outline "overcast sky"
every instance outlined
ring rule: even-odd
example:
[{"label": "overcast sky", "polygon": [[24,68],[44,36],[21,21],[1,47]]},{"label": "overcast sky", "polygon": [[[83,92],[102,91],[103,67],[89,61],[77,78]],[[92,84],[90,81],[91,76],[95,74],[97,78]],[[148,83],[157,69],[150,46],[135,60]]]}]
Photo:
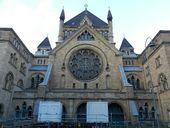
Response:
[{"label": "overcast sky", "polygon": [[0,27],[9,27],[14,29],[14,30],[25,44],[32,53],[35,53],[37,47],[42,41],[48,35],[50,41],[53,48],[55,47],[55,42],[57,41],[58,37],[59,18],[62,8],[64,7],[66,19],[65,17],[65,21],[67,21],[71,18],[85,10],[84,6],[87,2],[88,6],[88,10],[92,13],[106,22],[107,22],[107,17],[108,7],[111,10],[113,18],[113,23],[114,41],[116,42],[116,46],[119,50],[123,37],[124,37],[131,43],[137,53],[141,53],[144,48],[146,38],[149,37],[153,38],[157,34],[159,30],[170,30],[170,0],[0,0]]}]

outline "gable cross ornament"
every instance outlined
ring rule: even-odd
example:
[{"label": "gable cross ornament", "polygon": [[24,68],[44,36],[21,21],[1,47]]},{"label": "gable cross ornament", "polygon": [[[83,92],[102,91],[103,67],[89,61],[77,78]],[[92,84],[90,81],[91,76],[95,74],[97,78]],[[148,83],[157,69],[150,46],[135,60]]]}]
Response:
[{"label": "gable cross ornament", "polygon": [[86,11],[88,6],[86,3],[84,6]]}]

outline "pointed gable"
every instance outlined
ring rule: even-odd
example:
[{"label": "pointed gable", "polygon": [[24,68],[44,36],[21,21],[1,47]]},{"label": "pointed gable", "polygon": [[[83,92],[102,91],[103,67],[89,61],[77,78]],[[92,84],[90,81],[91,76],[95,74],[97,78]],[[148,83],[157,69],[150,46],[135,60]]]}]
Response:
[{"label": "pointed gable", "polygon": [[124,38],[120,47],[120,49],[128,48],[132,48],[133,49],[132,45],[128,42],[126,38]]},{"label": "pointed gable", "polygon": [[108,27],[108,24],[105,22],[101,20],[101,19],[94,15],[90,12],[87,10],[85,10],[79,14],[68,21],[64,23],[65,26],[74,27],[80,26],[80,24],[84,17],[87,16],[90,21],[92,22],[92,26],[98,28],[103,28]]},{"label": "pointed gable", "polygon": [[48,38],[47,36],[39,45],[37,48],[50,48],[51,50],[51,46]]}]

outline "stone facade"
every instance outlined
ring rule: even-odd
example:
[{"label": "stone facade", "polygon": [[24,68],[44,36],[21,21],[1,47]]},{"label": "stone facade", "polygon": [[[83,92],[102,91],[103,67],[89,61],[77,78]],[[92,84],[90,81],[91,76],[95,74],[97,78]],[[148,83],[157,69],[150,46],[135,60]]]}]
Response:
[{"label": "stone facade", "polygon": [[[80,108],[86,108],[86,103],[89,101],[104,101],[108,102],[109,114],[109,119],[113,117],[118,117],[116,121],[122,120],[131,121],[138,117],[142,120],[152,120],[158,113],[162,121],[170,121],[170,95],[169,91],[170,85],[170,31],[159,31],[152,41],[156,45],[152,48],[148,46],[140,55],[135,54],[133,47],[129,44],[127,40],[123,41],[120,50],[117,49],[113,40],[112,20],[111,11],[108,12],[108,24],[97,18],[87,10],[84,11],[69,21],[64,22],[65,17],[63,9],[60,17],[59,38],[54,49],[50,49],[52,46],[43,46],[49,42],[42,42],[35,55],[30,53],[13,29],[9,28],[0,28],[0,111],[0,116],[4,118],[12,118],[19,117],[34,116],[33,111],[36,101],[58,101],[62,102],[65,116],[71,119],[76,119],[81,112],[85,114],[87,113]],[[114,113],[111,109],[119,110],[119,116]],[[132,112],[135,109],[139,111],[136,113]],[[42,54],[41,50],[45,50],[45,54]],[[131,101],[136,104],[131,105]],[[155,103],[153,102],[153,98],[155,98]],[[76,53],[76,51],[80,51],[80,53]]]}]

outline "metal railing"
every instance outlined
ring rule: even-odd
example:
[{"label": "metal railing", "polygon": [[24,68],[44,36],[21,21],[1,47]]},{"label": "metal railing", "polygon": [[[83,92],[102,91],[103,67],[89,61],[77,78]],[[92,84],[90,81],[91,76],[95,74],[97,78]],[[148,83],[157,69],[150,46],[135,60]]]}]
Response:
[{"label": "metal railing", "polygon": [[[86,122],[86,118],[79,119],[75,118],[68,117],[68,115],[65,115],[65,118],[61,120],[63,121],[56,123],[58,122],[37,122],[37,118],[36,117],[28,118],[21,118],[5,119],[1,119],[0,122],[0,128],[153,128],[157,125],[154,124],[158,122],[154,121],[138,121],[134,122],[130,121],[110,121],[110,119],[108,123],[99,122],[95,122],[91,123]],[[160,128],[170,128],[170,122],[160,122]],[[84,121],[81,121],[82,120]]]}]

